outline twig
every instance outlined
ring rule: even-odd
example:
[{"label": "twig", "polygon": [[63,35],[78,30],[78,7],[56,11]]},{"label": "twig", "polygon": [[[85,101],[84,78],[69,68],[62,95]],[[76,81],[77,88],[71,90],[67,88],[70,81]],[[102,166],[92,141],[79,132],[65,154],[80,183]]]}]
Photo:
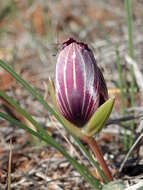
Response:
[{"label": "twig", "polygon": [[42,179],[43,179],[48,183],[56,182],[57,181],[64,180],[68,179],[68,180],[72,178],[75,179],[73,178],[78,178],[82,177],[79,175],[71,176],[67,177],[69,176],[64,176],[58,177],[54,179],[52,179],[46,175],[41,172],[37,172],[36,174],[35,172],[35,175]]},{"label": "twig", "polygon": [[136,64],[135,60],[133,60],[130,56],[126,55],[125,58],[128,64],[132,65],[134,69],[134,73],[135,75],[136,81],[139,87],[142,94],[143,94],[143,85],[142,80],[143,82],[143,76],[139,68],[137,62]]},{"label": "twig", "polygon": [[12,156],[12,142],[10,138],[10,147],[9,158],[8,171],[8,179],[7,186],[7,190],[10,190],[11,188],[11,170]]},{"label": "twig", "polygon": [[108,122],[105,124],[108,125],[119,123],[121,122],[133,120],[139,118],[134,116],[135,115],[127,115],[129,116],[125,116],[114,119],[110,118]]},{"label": "twig", "polygon": [[121,172],[127,160],[131,153],[139,142],[143,136],[143,132],[137,139],[128,152],[123,161],[120,167],[119,172]]}]

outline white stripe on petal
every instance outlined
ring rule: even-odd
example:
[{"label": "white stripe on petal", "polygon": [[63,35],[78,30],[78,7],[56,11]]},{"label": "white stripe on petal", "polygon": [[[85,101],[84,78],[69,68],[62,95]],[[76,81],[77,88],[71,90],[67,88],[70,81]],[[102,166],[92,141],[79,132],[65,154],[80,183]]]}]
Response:
[{"label": "white stripe on petal", "polygon": [[96,112],[95,108],[99,106],[96,104],[99,104],[98,98],[100,97],[98,96],[96,96],[96,98],[94,102],[94,103],[90,109],[89,116],[93,111],[94,109]]},{"label": "white stripe on petal", "polygon": [[[63,97],[61,90],[61,88],[59,82],[61,80],[58,79],[59,75],[59,70],[63,69],[61,68],[61,64],[59,64],[61,60],[64,60],[64,54],[65,54],[64,50],[62,50],[59,55],[57,60],[56,71],[56,75],[55,79],[56,85],[56,93],[58,94],[59,93],[61,99],[63,104],[63,107],[62,112],[64,110],[65,115],[69,114],[70,116],[71,112],[70,114],[70,109],[69,111],[64,100]],[[69,48],[68,53],[66,57],[67,59],[70,50]],[[66,95],[66,90],[65,93]],[[65,82],[63,83],[65,84]],[[65,87],[65,85],[63,86]],[[59,101],[60,103],[60,100]]]},{"label": "white stripe on petal", "polygon": [[[69,110],[68,110],[64,100],[63,101],[63,97],[61,93],[61,90],[59,90],[59,94],[62,102],[63,104],[63,109],[62,109],[65,114],[66,115],[70,115],[70,114]],[[60,100],[59,101],[60,103]],[[61,106],[62,108],[62,105]]]},{"label": "white stripe on petal", "polygon": [[70,104],[68,95],[67,88],[66,75],[67,77],[66,72],[67,68],[68,58],[69,53],[72,46],[70,44],[69,49],[65,58],[64,69],[64,84],[65,92],[67,100],[67,101],[69,108],[69,109],[72,114],[72,110]]},{"label": "white stripe on petal", "polygon": [[74,90],[76,90],[76,85],[77,87],[76,82],[76,71],[75,66],[76,68],[75,64],[75,60],[76,56],[75,50],[74,48],[72,57],[73,69],[73,82]]},{"label": "white stripe on petal", "polygon": [[77,47],[77,50],[81,59],[82,63],[83,68],[82,66],[83,70],[83,76],[84,82],[83,93],[83,97],[82,108],[81,112],[83,115],[83,111],[85,103],[86,87],[86,78],[87,80],[86,75],[85,66],[85,62],[81,54],[81,53]]},{"label": "white stripe on petal", "polygon": [[90,98],[88,102],[88,104],[86,108],[86,110],[84,114],[84,118],[86,119],[89,109],[90,104],[92,99],[92,95],[89,94]]}]

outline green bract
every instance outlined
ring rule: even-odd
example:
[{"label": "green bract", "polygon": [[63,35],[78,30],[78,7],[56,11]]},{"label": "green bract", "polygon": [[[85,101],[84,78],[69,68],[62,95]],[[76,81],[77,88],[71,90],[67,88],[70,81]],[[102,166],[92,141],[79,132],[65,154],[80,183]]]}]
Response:
[{"label": "green bract", "polygon": [[88,136],[92,136],[94,135],[101,130],[104,126],[109,117],[113,107],[115,99],[113,98],[112,98],[108,100],[98,108],[98,109],[93,115],[89,121],[86,125],[84,129],[84,133]]}]

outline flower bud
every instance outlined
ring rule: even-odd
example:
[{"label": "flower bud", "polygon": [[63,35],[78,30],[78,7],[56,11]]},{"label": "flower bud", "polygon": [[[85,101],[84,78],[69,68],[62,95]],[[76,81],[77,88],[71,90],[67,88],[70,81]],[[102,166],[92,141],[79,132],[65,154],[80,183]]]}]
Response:
[{"label": "flower bud", "polygon": [[96,61],[92,52],[86,44],[80,42],[76,42],[75,40],[70,38],[69,40],[63,43],[61,51],[60,51],[57,59],[55,79],[55,87],[57,104],[62,115],[68,120],[80,127],[84,125],[91,117],[98,107],[106,101],[108,97],[107,88],[102,74],[96,63]]}]

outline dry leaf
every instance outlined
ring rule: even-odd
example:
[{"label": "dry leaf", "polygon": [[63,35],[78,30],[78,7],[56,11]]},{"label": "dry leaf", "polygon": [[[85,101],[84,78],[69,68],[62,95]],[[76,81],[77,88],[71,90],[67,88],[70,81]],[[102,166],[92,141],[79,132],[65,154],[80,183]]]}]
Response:
[{"label": "dry leaf", "polygon": [[9,73],[5,72],[1,72],[3,73],[0,73],[0,89],[2,90],[6,90],[12,86],[14,81],[12,77]]},{"label": "dry leaf", "polygon": [[32,23],[36,33],[40,35],[46,34],[45,33],[45,27],[44,20],[41,7],[39,7],[41,6],[37,4],[32,14]]}]

